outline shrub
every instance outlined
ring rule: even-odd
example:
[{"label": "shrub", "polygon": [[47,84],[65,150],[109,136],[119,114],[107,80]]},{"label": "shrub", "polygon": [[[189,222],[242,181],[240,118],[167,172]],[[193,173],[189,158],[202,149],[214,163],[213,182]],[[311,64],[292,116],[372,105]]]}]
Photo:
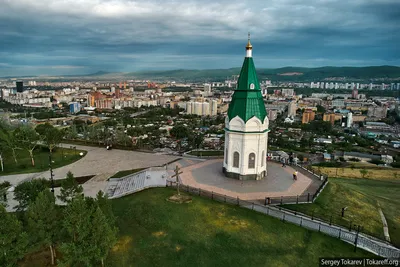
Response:
[{"label": "shrub", "polygon": [[356,158],[349,158],[349,161],[358,162],[360,162],[360,159]]},{"label": "shrub", "polygon": [[396,162],[391,163],[391,166],[395,168],[400,168],[400,161]]},{"label": "shrub", "polygon": [[385,162],[381,160],[377,159],[373,159],[369,161],[370,163],[378,165],[385,164]]}]

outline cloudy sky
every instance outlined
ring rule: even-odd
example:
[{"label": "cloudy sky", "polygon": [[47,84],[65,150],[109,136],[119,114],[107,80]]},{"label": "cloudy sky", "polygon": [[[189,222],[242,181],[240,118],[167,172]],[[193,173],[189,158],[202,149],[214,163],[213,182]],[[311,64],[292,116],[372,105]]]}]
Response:
[{"label": "cloudy sky", "polygon": [[245,53],[244,49],[247,39],[247,32],[251,32],[256,66],[271,68],[287,66],[355,66],[378,65],[400,65],[400,0],[247,0],[148,0],[144,1],[118,0],[0,0],[0,76],[19,75],[85,74],[99,71],[124,72],[141,70],[190,69],[202,69],[240,67]]}]

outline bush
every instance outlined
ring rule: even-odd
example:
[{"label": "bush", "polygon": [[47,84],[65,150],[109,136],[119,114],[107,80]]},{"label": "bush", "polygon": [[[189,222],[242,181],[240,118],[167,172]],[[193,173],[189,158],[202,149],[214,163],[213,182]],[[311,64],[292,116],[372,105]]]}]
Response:
[{"label": "bush", "polygon": [[396,162],[391,163],[391,166],[395,168],[400,168],[400,161]]},{"label": "bush", "polygon": [[320,162],[322,163],[315,164],[315,166],[326,167],[340,167],[343,165],[339,162]]},{"label": "bush", "polygon": [[360,162],[360,159],[356,158],[350,158],[349,161],[356,162]]},{"label": "bush", "polygon": [[8,187],[11,186],[10,182],[6,181],[2,183],[0,183],[0,190]]},{"label": "bush", "polygon": [[346,162],[345,158],[343,157],[341,157],[339,158],[340,162]]},{"label": "bush", "polygon": [[381,160],[377,159],[373,159],[369,161],[369,162],[373,164],[380,165],[385,164],[385,162]]}]

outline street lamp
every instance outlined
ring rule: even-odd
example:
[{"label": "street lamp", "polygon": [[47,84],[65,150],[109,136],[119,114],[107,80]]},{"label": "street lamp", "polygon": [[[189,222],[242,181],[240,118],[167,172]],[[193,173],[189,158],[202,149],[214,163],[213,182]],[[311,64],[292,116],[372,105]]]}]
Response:
[{"label": "street lamp", "polygon": [[49,160],[50,176],[51,187],[51,191],[54,195],[54,181],[53,177],[54,177],[52,166],[52,161],[51,152],[49,155]]}]

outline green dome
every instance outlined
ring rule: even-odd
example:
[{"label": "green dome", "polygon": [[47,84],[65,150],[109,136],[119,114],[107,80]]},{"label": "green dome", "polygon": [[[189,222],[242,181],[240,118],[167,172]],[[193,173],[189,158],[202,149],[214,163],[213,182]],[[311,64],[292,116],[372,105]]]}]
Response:
[{"label": "green dome", "polygon": [[237,86],[231,100],[228,111],[228,117],[229,121],[238,116],[246,123],[249,119],[255,116],[263,122],[267,114],[264,103],[254,64],[252,57],[246,57],[243,64],[238,81]]}]

